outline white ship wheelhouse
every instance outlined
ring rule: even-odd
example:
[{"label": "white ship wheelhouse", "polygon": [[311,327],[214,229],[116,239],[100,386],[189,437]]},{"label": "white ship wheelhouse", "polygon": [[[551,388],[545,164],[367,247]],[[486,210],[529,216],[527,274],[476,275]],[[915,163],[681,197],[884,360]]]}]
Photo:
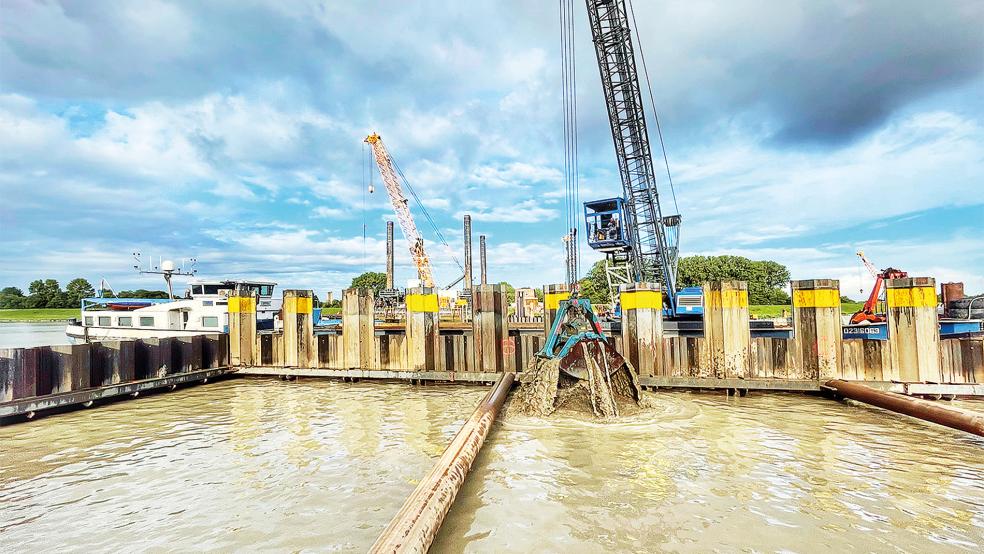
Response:
[{"label": "white ship wheelhouse", "polygon": [[282,302],[272,299],[276,283],[268,281],[238,280],[197,280],[190,282],[183,296],[171,299],[123,298],[98,297],[82,299],[80,322],[68,326],[66,333],[70,336],[87,340],[101,340],[180,336],[208,333],[228,333],[228,297],[237,290],[248,292],[257,295],[257,328],[273,328],[274,316],[279,310]]}]

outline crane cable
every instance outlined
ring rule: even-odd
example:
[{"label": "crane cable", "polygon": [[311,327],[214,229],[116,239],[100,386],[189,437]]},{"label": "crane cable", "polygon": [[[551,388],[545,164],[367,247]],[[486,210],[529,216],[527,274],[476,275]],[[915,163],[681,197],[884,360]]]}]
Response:
[{"label": "crane cable", "polygon": [[576,88],[576,61],[574,37],[575,31],[573,11],[573,0],[558,0],[562,67],[562,79],[564,122],[564,170],[566,205],[565,209],[567,226],[565,238],[567,245],[567,277],[570,284],[575,284],[579,275],[580,242],[577,237],[579,206],[577,113]]},{"label": "crane cable", "polygon": [[372,186],[372,175],[368,168],[368,155],[366,149],[366,143],[362,142],[362,183],[363,201],[362,210],[363,252],[363,272],[367,271],[367,230],[366,207],[366,189]]},{"label": "crane cable", "polygon": [[396,161],[390,155],[390,160],[412,197],[434,231],[439,240],[444,246],[457,266],[464,272],[464,267],[457,257],[429,212],[425,208],[416,192],[407,179]]},{"label": "crane cable", "polygon": [[668,180],[674,205],[675,213],[680,214],[679,210],[673,182],[669,167],[667,154],[657,110],[656,109],[652,87],[648,71],[641,39],[636,20],[632,0],[627,0],[628,7],[632,22],[634,32],[638,46],[638,50],[644,72],[645,80],[661,147]]}]

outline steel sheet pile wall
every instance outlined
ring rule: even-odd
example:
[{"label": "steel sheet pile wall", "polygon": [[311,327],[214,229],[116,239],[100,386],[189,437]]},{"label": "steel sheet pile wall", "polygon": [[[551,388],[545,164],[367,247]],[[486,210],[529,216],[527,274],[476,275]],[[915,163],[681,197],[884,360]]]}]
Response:
[{"label": "steel sheet pile wall", "polygon": [[0,409],[6,403],[15,403],[26,399],[87,391],[190,373],[206,369],[215,369],[229,367],[228,335],[212,334],[197,336],[126,341],[109,341],[98,343],[24,348],[0,349]]},{"label": "steel sheet pile wall", "polygon": [[234,295],[229,297],[227,307],[229,336],[236,339],[231,341],[229,346],[231,365],[238,366],[253,366],[261,360],[259,351],[260,343],[257,337],[256,312],[257,297],[246,292],[238,291]]},{"label": "steel sheet pile wall", "polygon": [[620,351],[626,359],[636,370],[640,376],[647,377],[656,376],[658,361],[662,359],[663,354],[662,293],[659,283],[636,283],[629,285],[621,285],[620,296],[622,308],[622,332],[620,344]]},{"label": "steel sheet pile wall", "polygon": [[[928,278],[889,280],[888,324],[891,330],[888,340],[852,339],[844,340],[841,333],[839,283],[835,280],[793,281],[793,338],[751,338],[748,328],[742,325],[740,313],[730,319],[720,312],[728,309],[725,305],[740,304],[740,299],[726,300],[724,290],[740,290],[732,285],[706,283],[707,312],[704,337],[668,337],[662,339],[661,350],[653,349],[655,376],[694,379],[733,378],[823,381],[829,379],[967,384],[984,383],[984,338],[979,337],[939,340],[937,330],[936,301],[933,280]],[[630,316],[623,320],[623,336],[619,345],[630,359],[639,354],[625,349],[624,344],[641,341]],[[744,338],[749,339],[749,353],[746,369],[734,361],[741,358]],[[645,361],[635,364],[645,367]]]},{"label": "steel sheet pile wall", "polygon": [[746,378],[749,372],[750,343],[749,317],[747,283],[738,281],[722,281],[704,284],[705,305],[704,310],[704,329],[705,347],[709,349],[709,372],[712,377],[725,379]]},{"label": "steel sheet pile wall", "polygon": [[509,348],[508,309],[505,290],[498,284],[485,284],[474,287],[472,295],[473,311],[472,329],[474,361],[473,365],[483,371],[494,372],[515,371],[515,365],[511,357],[506,352]]},{"label": "steel sheet pile wall", "polygon": [[283,357],[285,366],[292,367],[309,367],[318,361],[314,343],[313,326],[313,292],[308,290],[298,290],[288,289],[283,291],[282,317],[283,327],[282,337],[283,341]]},{"label": "steel sheet pile wall", "polygon": [[[441,329],[437,308],[437,296],[432,289],[413,289],[408,296],[409,316],[404,329],[377,329],[375,323],[375,297],[370,289],[347,289],[342,294],[342,326],[315,334],[301,330],[307,323],[287,307],[298,298],[311,298],[310,291],[284,291],[286,318],[289,322],[299,321],[296,328],[261,333],[256,337],[259,365],[268,367],[343,370],[482,372],[488,373],[511,371],[524,366],[526,358],[542,345],[542,337],[510,337],[506,313],[505,292],[497,285],[476,286],[476,304],[479,316],[474,319],[475,327],[487,346],[488,357],[478,361],[473,329]],[[231,340],[238,344],[251,341],[236,334],[244,327],[230,328]],[[303,352],[307,347],[299,343],[310,339],[309,354],[290,358],[293,351]]]},{"label": "steel sheet pile wall", "polygon": [[[984,338],[938,339],[926,330],[935,328],[935,311],[927,307],[935,302],[925,278],[890,282],[889,324],[894,329],[888,340],[843,339],[841,334],[839,284],[836,280],[793,281],[793,338],[751,338],[748,322],[747,286],[740,282],[721,282],[705,284],[706,312],[704,337],[665,337],[659,309],[661,295],[657,284],[638,284],[623,291],[623,332],[614,342],[644,379],[700,379],[712,386],[714,378],[728,384],[740,380],[810,381],[818,384],[827,379],[953,383],[984,383]],[[367,288],[344,291],[341,328],[311,336],[304,328],[307,316],[291,310],[289,320],[298,324],[297,333],[270,332],[252,338],[233,338],[232,344],[257,344],[257,356],[263,366],[345,370],[419,371],[472,373],[521,372],[544,343],[545,331],[510,327],[504,293],[496,284],[474,287],[475,310],[471,329],[441,328],[433,290],[412,290],[409,329],[376,328],[373,295]],[[548,322],[560,300],[569,294],[563,285],[545,286]],[[285,306],[289,297],[309,298],[309,291],[285,291]],[[934,351],[936,363],[922,363]],[[299,352],[296,361],[284,353]]]}]

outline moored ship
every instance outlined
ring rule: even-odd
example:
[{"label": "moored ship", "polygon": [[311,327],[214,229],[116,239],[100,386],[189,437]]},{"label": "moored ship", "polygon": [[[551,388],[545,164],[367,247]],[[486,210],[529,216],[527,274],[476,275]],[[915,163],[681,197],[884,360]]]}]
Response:
[{"label": "moored ship", "polygon": [[257,297],[257,328],[273,328],[275,314],[280,310],[281,302],[273,298],[274,282],[250,280],[196,280],[191,282],[183,297],[167,299],[94,297],[82,300],[80,319],[69,324],[66,329],[66,335],[81,341],[90,341],[185,336],[207,333],[228,333],[228,297],[237,290],[249,292]]}]

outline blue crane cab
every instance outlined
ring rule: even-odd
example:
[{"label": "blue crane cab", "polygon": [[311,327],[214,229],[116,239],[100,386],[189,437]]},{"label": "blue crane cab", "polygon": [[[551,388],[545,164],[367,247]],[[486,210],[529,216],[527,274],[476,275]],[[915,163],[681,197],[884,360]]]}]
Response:
[{"label": "blue crane cab", "polygon": [[631,241],[625,226],[626,220],[624,199],[619,197],[586,202],[584,204],[584,211],[587,243],[593,249],[604,252],[623,252],[631,249]]}]

